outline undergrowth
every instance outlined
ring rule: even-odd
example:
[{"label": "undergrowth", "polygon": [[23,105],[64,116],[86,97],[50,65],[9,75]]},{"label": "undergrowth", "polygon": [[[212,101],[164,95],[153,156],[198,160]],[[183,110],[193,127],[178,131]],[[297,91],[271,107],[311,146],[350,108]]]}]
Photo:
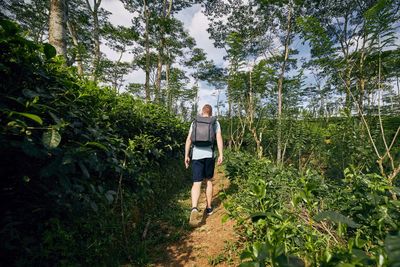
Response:
[{"label": "undergrowth", "polygon": [[225,194],[225,207],[228,211],[228,217],[236,220],[241,241],[245,249],[241,254],[242,266],[397,266],[400,261],[399,245],[400,241],[400,201],[391,199],[387,183],[377,174],[362,173],[351,167],[344,170],[344,180],[329,180],[317,172],[310,169],[300,171],[289,166],[278,167],[267,159],[258,160],[246,153],[229,153],[225,169],[226,174],[238,188],[235,193]]},{"label": "undergrowth", "polygon": [[79,78],[74,67],[67,67],[65,62],[56,56],[54,47],[48,44],[38,44],[26,39],[18,26],[10,21],[0,20],[0,147],[1,166],[0,199],[3,204],[0,210],[0,261],[6,266],[117,266],[128,263],[140,266],[147,261],[151,248],[145,246],[150,237],[142,238],[148,220],[163,211],[162,206],[170,201],[183,187],[188,176],[187,171],[182,168],[182,156],[185,124],[162,107],[144,102],[127,93],[119,94],[110,88],[100,86],[89,80]]}]

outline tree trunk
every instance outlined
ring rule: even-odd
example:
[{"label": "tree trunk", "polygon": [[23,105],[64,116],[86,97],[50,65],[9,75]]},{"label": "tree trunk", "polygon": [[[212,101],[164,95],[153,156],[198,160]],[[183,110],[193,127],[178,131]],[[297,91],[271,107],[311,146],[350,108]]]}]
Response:
[{"label": "tree trunk", "polygon": [[150,101],[150,53],[149,34],[149,12],[145,0],[143,0],[144,6],[145,26],[145,51],[146,55],[145,72],[145,95],[146,101]]},{"label": "tree trunk", "polygon": [[167,106],[168,110],[172,111],[172,96],[170,87],[169,83],[170,71],[170,62],[168,61],[166,65],[166,78],[167,96]]},{"label": "tree trunk", "polygon": [[94,82],[95,80],[96,82],[99,76],[99,66],[101,58],[100,43],[100,27],[99,22],[98,13],[101,3],[102,0],[93,0],[93,9],[89,2],[89,0],[86,0],[86,2],[87,6],[91,13],[93,21],[93,36],[94,46],[93,69],[92,74]]},{"label": "tree trunk", "polygon": [[[156,78],[155,91],[155,102],[159,102],[160,100],[161,84],[161,78],[163,62],[164,53],[165,41],[165,28],[163,24],[161,27],[160,34],[160,38],[158,54],[157,74]],[[169,18],[172,6],[172,0],[169,1],[169,5],[167,10],[167,5],[166,0],[164,0],[163,3],[163,8],[161,16],[165,19],[165,20]]]},{"label": "tree trunk", "polygon": [[67,24],[69,32],[71,36],[74,46],[76,50],[76,56],[77,70],[79,75],[82,76],[83,76],[84,70],[83,72],[83,67],[82,56],[80,51],[78,39],[76,31],[74,26],[71,22],[67,20]]},{"label": "tree trunk", "polygon": [[347,39],[348,39],[347,32],[349,20],[349,14],[345,12],[344,17],[343,36],[341,36],[337,33],[335,32],[336,36],[339,40],[343,55],[345,62],[345,68],[343,71],[345,86],[345,92],[346,96],[345,101],[345,107],[350,113],[351,111],[351,87],[351,75],[352,69],[350,65],[351,64],[350,57],[349,48],[350,46]]},{"label": "tree trunk", "polygon": [[360,56],[359,67],[360,76],[359,79],[359,96],[358,103],[361,110],[362,113],[363,111],[363,99],[365,92],[365,83],[364,68],[365,56],[365,52],[366,34],[364,29],[363,39],[363,43]]},{"label": "tree trunk", "polygon": [[65,16],[66,18],[65,8],[66,8],[64,0],[51,0],[50,4],[49,27],[49,43],[54,46],[56,50],[58,55],[62,55],[66,59],[66,48],[65,35],[66,37],[65,28]]},{"label": "tree trunk", "polygon": [[228,86],[228,115],[228,119],[230,122],[230,132],[229,136],[232,138],[229,138],[228,143],[229,150],[230,149],[232,149],[232,144],[233,128],[232,111],[232,102],[229,96],[229,84]]},{"label": "tree trunk", "polygon": [[154,101],[159,104],[160,100],[161,82],[161,78],[163,62],[162,60],[163,48],[163,38],[161,38],[159,46],[159,50],[157,68],[156,80],[154,94]]},{"label": "tree trunk", "polygon": [[97,80],[99,76],[99,66],[101,58],[100,46],[99,27],[98,12],[97,8],[96,8],[93,13],[94,28],[93,35],[95,47],[94,46],[94,51],[93,70],[93,75],[94,81],[98,81]]},{"label": "tree trunk", "polygon": [[287,62],[289,55],[289,50],[291,31],[291,24],[292,8],[293,7],[289,6],[287,21],[287,29],[285,41],[284,58],[283,62],[282,63],[281,70],[278,81],[278,112],[277,117],[278,115],[277,134],[277,163],[279,164],[283,162],[282,153],[282,117],[282,95],[283,83],[285,72]]}]

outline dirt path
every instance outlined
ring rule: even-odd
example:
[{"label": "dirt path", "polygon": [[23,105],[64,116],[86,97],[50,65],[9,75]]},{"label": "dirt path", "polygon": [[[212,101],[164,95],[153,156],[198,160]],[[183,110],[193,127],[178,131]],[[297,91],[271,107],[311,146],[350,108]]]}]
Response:
[{"label": "dirt path", "polygon": [[[235,255],[231,255],[225,247],[233,245],[236,239],[233,228],[234,222],[230,220],[222,224],[222,217],[226,212],[218,196],[219,192],[229,187],[229,180],[217,169],[214,178],[214,198],[213,203],[214,209],[214,213],[210,216],[203,215],[203,219],[202,223],[199,227],[195,228],[180,240],[175,243],[167,245],[165,249],[166,254],[155,266],[232,266],[237,266],[238,260]],[[203,212],[206,206],[204,192],[202,192],[199,205],[199,209]],[[190,199],[185,200],[190,207]]]}]

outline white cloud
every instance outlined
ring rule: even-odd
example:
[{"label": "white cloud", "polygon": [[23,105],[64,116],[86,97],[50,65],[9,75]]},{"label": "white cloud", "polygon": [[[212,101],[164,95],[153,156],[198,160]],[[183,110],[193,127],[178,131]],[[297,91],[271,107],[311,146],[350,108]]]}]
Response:
[{"label": "white cloud", "polygon": [[[222,59],[225,54],[224,50],[215,48],[207,30],[209,22],[207,17],[202,13],[200,5],[196,5],[181,11],[175,17],[183,22],[185,28],[195,40],[198,47],[203,49],[207,55],[208,59],[212,59],[217,65],[222,65],[226,66],[227,62]],[[128,12],[120,1],[116,0],[103,0],[102,5],[103,8],[111,12],[110,19],[111,23],[115,25],[129,26],[134,15]],[[199,85],[199,107],[201,107],[205,104],[210,104],[214,107],[217,103],[217,99],[216,90],[202,81]],[[126,84],[133,83],[145,83],[145,73],[141,70],[137,70],[132,72],[125,77]],[[119,54],[102,44],[102,52],[104,52],[109,59],[115,60],[119,58]],[[133,59],[133,55],[125,54],[123,57],[123,61],[129,62]],[[225,99],[224,93],[222,91],[219,99]]]},{"label": "white cloud", "polygon": [[139,83],[144,84],[145,82],[145,72],[143,70],[139,69],[140,70],[136,70],[127,75],[126,80],[129,83]]},{"label": "white cloud", "polygon": [[[202,48],[205,52],[207,54],[207,58],[213,60],[216,65],[222,66],[226,66],[227,62],[223,60],[224,54],[225,56],[225,51],[222,49],[215,48],[207,30],[209,22],[208,18],[203,14],[200,5],[195,5],[191,7],[181,11],[175,16],[184,23],[184,27],[195,40],[197,47]],[[209,104],[213,106],[217,104],[217,97],[215,88],[211,87],[204,82],[199,82],[199,96],[198,105],[200,109],[204,104]],[[221,92],[220,96],[220,100],[225,98],[223,93]]]},{"label": "white cloud", "polygon": [[174,15],[174,17],[181,21],[184,25],[187,30],[192,21],[194,14],[195,14],[199,11],[201,11],[201,5],[194,5],[190,7],[180,11]]},{"label": "white cloud", "polygon": [[[101,44],[101,50],[107,57],[107,58],[111,60],[116,61],[120,58],[120,53],[117,52],[113,50],[109,47],[104,44]],[[125,52],[122,56],[121,61],[124,62],[128,62],[128,63],[132,62],[133,58],[134,58],[133,55],[127,52]]]},{"label": "white cloud", "polygon": [[112,24],[117,25],[125,26],[129,26],[131,25],[131,21],[134,16],[134,15],[129,12],[125,9],[123,3],[118,0],[104,0],[101,5],[101,7],[112,13],[109,18]]},{"label": "white cloud", "polygon": [[196,40],[197,46],[205,50],[208,56],[208,58],[213,60],[217,65],[221,65],[224,63],[223,56],[225,55],[225,51],[221,49],[215,48],[207,30],[209,22],[208,18],[202,13],[200,8],[193,16],[191,21],[189,25],[185,24],[188,30],[190,35]]}]

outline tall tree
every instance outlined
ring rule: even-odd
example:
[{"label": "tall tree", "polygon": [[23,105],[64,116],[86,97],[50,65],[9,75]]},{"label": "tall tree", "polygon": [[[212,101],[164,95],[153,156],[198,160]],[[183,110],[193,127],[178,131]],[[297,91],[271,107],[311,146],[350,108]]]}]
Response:
[{"label": "tall tree", "polygon": [[50,3],[49,27],[49,43],[55,47],[57,54],[62,55],[65,59],[67,54],[66,41],[66,32],[65,28],[66,20],[66,5],[65,0],[51,0]]},{"label": "tall tree", "polygon": [[78,74],[82,76],[85,74],[85,70],[88,69],[88,64],[85,64],[89,57],[89,53],[91,44],[91,36],[92,38],[91,29],[92,27],[90,22],[91,14],[89,14],[88,10],[83,4],[82,0],[69,0],[67,4],[67,22],[68,36],[70,37],[70,41],[67,43],[69,47],[68,51],[69,57],[69,63],[72,65],[76,63]]},{"label": "tall tree", "polygon": [[[248,92],[246,119],[248,128],[252,133],[257,146],[261,136],[254,127],[255,110],[257,110],[255,104],[254,77],[253,67],[258,66],[260,60],[272,58],[280,59],[263,65],[267,73],[271,71],[275,74],[264,76],[269,78],[263,86],[264,91],[271,86],[277,90],[277,142],[277,162],[282,163],[282,151],[281,122],[283,114],[283,97],[285,81],[288,77],[288,71],[294,64],[289,64],[294,50],[290,49],[296,29],[295,24],[295,17],[299,15],[302,9],[302,1],[293,2],[292,0],[276,1],[253,0],[249,1],[231,1],[206,4],[206,12],[211,19],[210,33],[217,47],[225,48],[228,54],[230,74],[233,78],[234,83],[228,83],[228,101],[229,107],[233,105],[231,96],[233,87],[239,77],[248,80]],[[236,76],[236,72],[241,72],[240,68],[247,68],[248,74]],[[275,86],[269,83],[275,79]],[[262,154],[258,145],[258,155]],[[276,43],[281,43],[277,48]],[[221,11],[224,15],[220,15]]]},{"label": "tall tree", "polygon": [[163,0],[162,11],[160,15],[159,14],[160,28],[160,40],[158,46],[158,55],[157,74],[155,88],[155,99],[157,103],[160,99],[161,82],[161,78],[163,62],[164,55],[165,41],[165,36],[167,28],[168,21],[170,17],[172,8],[173,1],[172,0],[168,0],[168,4],[167,5],[167,0]]},{"label": "tall tree", "polygon": [[50,0],[32,0],[28,2],[23,0],[13,0],[11,1],[5,1],[1,8],[0,12],[12,19],[15,19],[20,25],[23,29],[27,31],[28,35],[33,41],[38,42],[43,42],[48,39],[49,17]]},{"label": "tall tree", "polygon": [[145,30],[144,37],[146,58],[145,69],[145,90],[146,100],[150,102],[150,50],[150,40],[149,36],[150,18],[150,13],[146,0],[143,0],[143,15],[145,19]]},{"label": "tall tree", "polygon": [[[395,36],[393,35],[399,16],[399,2],[395,0],[384,0],[356,1],[342,0],[337,2],[323,1],[310,5],[307,16],[298,19],[303,38],[310,43],[312,59],[306,64],[321,69],[320,73],[324,75],[324,81],[339,93],[344,93],[344,106],[349,114],[355,106],[365,109],[364,101],[370,99],[369,95],[375,93],[376,84],[373,77],[377,77],[376,64],[377,47],[384,47],[384,50],[392,50]],[[378,40],[381,36],[382,43],[378,46]],[[352,95],[357,101],[353,102]],[[374,13],[374,16],[367,15]]]},{"label": "tall tree", "polygon": [[[174,34],[173,25],[176,24],[176,19],[173,19],[173,15],[183,9],[190,6],[195,3],[201,1],[195,0],[186,1],[180,0],[176,1],[166,0],[160,1],[138,0],[121,0],[127,10],[136,15],[134,20],[139,21],[142,34],[141,35],[142,38],[138,41],[144,48],[145,58],[145,65],[143,65],[145,74],[145,82],[144,87],[146,100],[149,101],[152,99],[151,93],[154,92],[154,101],[160,101],[161,94],[162,73],[164,64],[165,66],[165,72],[169,73],[170,66],[169,65],[173,63],[168,58],[167,38]],[[152,54],[157,53],[157,66],[153,87],[151,83],[152,61]]]},{"label": "tall tree", "polygon": [[102,74],[102,81],[109,82],[114,89],[119,92],[119,91],[123,84],[124,80],[124,76],[131,72],[135,67],[133,62],[128,63],[128,62],[123,61],[123,56],[127,53],[132,55],[136,58],[143,52],[142,48],[135,46],[135,41],[138,41],[139,35],[134,26],[131,27],[115,26],[109,23],[103,29],[103,36],[106,41],[106,45],[118,54],[116,61],[112,61],[104,58],[101,62],[100,71]]},{"label": "tall tree", "polygon": [[101,58],[100,43],[100,24],[99,19],[100,7],[102,0],[93,0],[93,1],[92,5],[89,1],[90,0],[85,0],[86,2],[87,7],[91,13],[93,22],[93,37],[94,45],[93,68],[92,74],[93,80],[97,81],[99,74],[99,66]]}]

